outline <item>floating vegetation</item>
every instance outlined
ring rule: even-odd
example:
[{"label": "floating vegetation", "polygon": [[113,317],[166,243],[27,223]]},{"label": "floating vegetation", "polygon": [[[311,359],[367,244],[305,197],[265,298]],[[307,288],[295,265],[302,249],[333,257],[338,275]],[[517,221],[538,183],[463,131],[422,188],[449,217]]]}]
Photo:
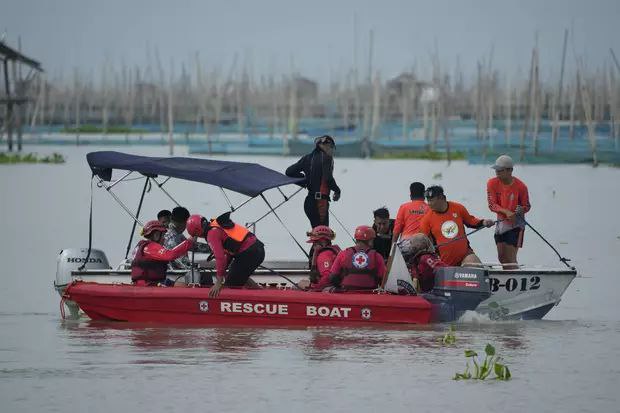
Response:
[{"label": "floating vegetation", "polygon": [[102,134],[106,133],[111,134],[131,134],[144,133],[148,131],[140,129],[135,129],[130,127],[120,126],[109,126],[105,129],[101,126],[89,124],[85,124],[80,126],[76,128],[64,128],[60,131],[63,133],[70,133],[74,134],[78,133],[85,134]]},{"label": "floating vegetation", "polygon": [[502,320],[506,320],[509,316],[509,309],[503,306],[501,306],[496,302],[491,302],[488,304],[489,312],[488,314],[490,319],[495,321]]},{"label": "floating vegetation", "polygon": [[[404,151],[382,153],[371,156],[376,159],[410,159],[433,160],[448,160],[447,152],[429,151],[412,151],[402,150]],[[450,160],[462,160],[466,159],[466,153],[461,151],[450,152]]]},{"label": "floating vegetation", "polygon": [[442,178],[442,173],[440,172],[433,174],[432,179],[437,180]]},{"label": "floating vegetation", "polygon": [[443,337],[439,339],[440,343],[447,346],[455,345],[456,341],[455,330],[454,324],[449,327],[449,330],[445,333]]},{"label": "floating vegetation", "polygon": [[58,164],[65,163],[65,159],[63,155],[58,153],[54,153],[51,155],[41,157],[35,153],[22,154],[20,153],[0,153],[0,164],[7,164],[30,163],[45,163]]},{"label": "floating vegetation", "polygon": [[[472,350],[465,350],[465,356],[468,360],[466,364],[466,370],[462,373],[456,373],[453,379],[456,380],[467,380],[471,379],[480,380],[485,380],[491,373],[495,374],[495,379],[498,380],[506,381],[511,379],[511,374],[508,366],[504,364],[502,358],[496,355],[495,347],[488,343],[485,348],[485,356],[484,361],[480,364],[478,360],[478,354]],[[473,365],[473,369],[471,369],[470,362],[471,361]]]}]

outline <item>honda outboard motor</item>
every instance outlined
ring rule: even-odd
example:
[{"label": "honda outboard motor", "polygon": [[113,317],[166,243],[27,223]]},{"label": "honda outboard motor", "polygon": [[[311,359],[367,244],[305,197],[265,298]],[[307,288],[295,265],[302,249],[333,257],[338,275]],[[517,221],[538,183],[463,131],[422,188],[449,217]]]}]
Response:
[{"label": "honda outboard motor", "polygon": [[[88,248],[69,248],[61,251],[57,259],[57,265],[56,278],[54,284],[57,291],[61,294],[65,287],[72,282],[71,272],[77,270],[85,263],[88,252]],[[103,251],[96,249],[91,249],[90,255],[83,269],[111,269],[107,257]]]},{"label": "honda outboard motor", "polygon": [[435,286],[431,292],[423,295],[433,306],[432,317],[433,321],[445,322],[456,320],[467,310],[475,310],[479,304],[491,295],[488,271],[480,268],[462,267],[443,267],[436,269],[435,276]]}]

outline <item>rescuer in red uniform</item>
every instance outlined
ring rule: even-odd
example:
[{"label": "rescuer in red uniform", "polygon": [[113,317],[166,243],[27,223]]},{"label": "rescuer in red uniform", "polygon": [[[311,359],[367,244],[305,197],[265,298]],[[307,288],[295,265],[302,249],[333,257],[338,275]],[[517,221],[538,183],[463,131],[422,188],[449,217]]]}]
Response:
[{"label": "rescuer in red uniform", "polygon": [[313,244],[312,250],[313,252],[311,259],[310,280],[302,280],[297,284],[301,288],[309,288],[315,291],[319,291],[326,287],[330,287],[330,276],[333,263],[336,257],[341,250],[338,245],[333,245],[332,242],[335,238],[335,233],[328,226],[320,225],[315,227],[312,231],[306,233],[309,238],[307,242]]},{"label": "rescuer in red uniform", "polygon": [[134,251],[131,267],[131,272],[132,282],[138,285],[152,285],[163,284],[171,287],[174,283],[166,278],[166,274],[168,263],[186,254],[188,250],[192,248],[193,244],[193,240],[185,240],[174,248],[169,250],[165,248],[159,243],[163,241],[163,235],[166,231],[166,227],[157,220],[153,220],[146,223],[141,233],[146,239],[139,241]]},{"label": "rescuer in red uniform", "polygon": [[217,297],[223,286],[233,286],[240,287],[245,285],[255,288],[259,286],[249,278],[262,263],[265,257],[264,244],[256,236],[243,226],[233,222],[230,218],[230,211],[210,221],[199,215],[191,215],[187,222],[187,230],[190,235],[204,237],[210,246],[216,262],[216,282],[209,292],[210,297]]},{"label": "rescuer in red uniform", "polygon": [[333,285],[342,287],[346,290],[372,290],[378,288],[381,284],[386,272],[386,267],[382,255],[372,248],[373,240],[376,235],[374,230],[370,227],[365,225],[357,227],[354,236],[356,244],[340,252],[333,264],[330,279]]}]

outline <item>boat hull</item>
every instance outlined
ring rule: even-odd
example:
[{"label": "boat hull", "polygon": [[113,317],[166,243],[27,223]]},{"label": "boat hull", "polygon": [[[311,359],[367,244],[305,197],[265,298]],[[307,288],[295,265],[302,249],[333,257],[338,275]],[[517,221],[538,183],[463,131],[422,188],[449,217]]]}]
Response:
[{"label": "boat hull", "polygon": [[[555,306],[559,304],[562,296],[576,275],[576,271],[572,269],[549,269],[534,267],[515,270],[504,270],[498,267],[489,266],[491,297],[481,302],[476,311],[483,314],[488,314],[491,319],[541,319]],[[308,277],[307,263],[298,261],[272,261],[263,263],[266,268],[259,268],[252,277],[259,284],[270,287],[287,288],[292,287],[291,281],[296,283]],[[70,279],[102,283],[131,283],[130,270],[89,270],[85,271],[73,271]],[[182,277],[183,271],[176,271],[169,274],[169,279],[176,279]],[[66,285],[57,285],[57,289],[61,294]],[[209,275],[213,270],[207,267],[202,273]],[[67,303],[73,314],[77,308]]]},{"label": "boat hull", "polygon": [[404,324],[426,324],[431,322],[432,305],[421,296],[403,296],[384,294],[358,293],[317,293],[272,289],[255,290],[239,289],[223,289],[217,298],[209,298],[209,288],[193,287],[142,287],[130,285],[103,284],[77,281],[68,286],[64,293],[65,299],[76,303],[91,319],[147,323],[213,326],[298,326]]}]

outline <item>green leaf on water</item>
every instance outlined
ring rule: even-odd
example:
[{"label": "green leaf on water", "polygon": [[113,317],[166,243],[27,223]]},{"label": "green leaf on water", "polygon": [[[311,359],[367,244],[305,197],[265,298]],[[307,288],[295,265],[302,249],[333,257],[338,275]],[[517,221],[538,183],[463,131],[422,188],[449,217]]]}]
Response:
[{"label": "green leaf on water", "polygon": [[488,356],[494,356],[495,354],[495,349],[491,344],[487,344],[485,348],[485,352],[487,355]]},{"label": "green leaf on water", "polygon": [[465,357],[472,357],[477,356],[477,353],[475,351],[471,350],[467,349],[469,350],[465,350]]}]

